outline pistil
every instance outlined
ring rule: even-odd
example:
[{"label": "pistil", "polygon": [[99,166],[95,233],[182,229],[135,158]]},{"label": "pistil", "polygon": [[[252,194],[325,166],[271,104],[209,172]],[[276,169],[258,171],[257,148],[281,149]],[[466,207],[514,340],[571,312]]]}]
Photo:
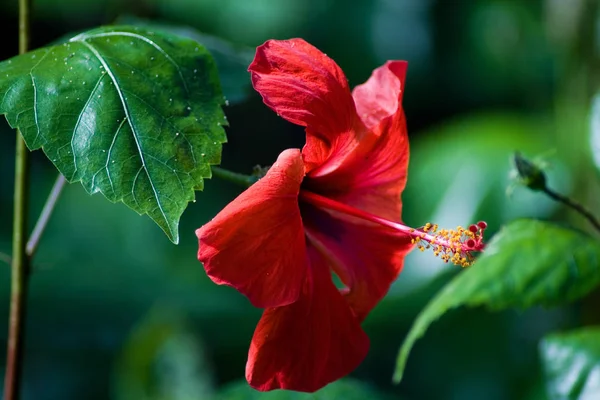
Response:
[{"label": "pistil", "polygon": [[438,229],[437,225],[433,225],[429,223],[418,229],[412,228],[398,222],[394,222],[339,202],[327,197],[305,190],[301,190],[299,196],[300,200],[323,209],[327,209],[387,227],[407,235],[411,237],[412,241],[420,250],[433,249],[433,253],[444,261],[465,267],[471,265],[474,259],[472,252],[479,252],[484,250],[483,235],[487,225],[483,220],[466,228],[458,226],[455,230]]}]

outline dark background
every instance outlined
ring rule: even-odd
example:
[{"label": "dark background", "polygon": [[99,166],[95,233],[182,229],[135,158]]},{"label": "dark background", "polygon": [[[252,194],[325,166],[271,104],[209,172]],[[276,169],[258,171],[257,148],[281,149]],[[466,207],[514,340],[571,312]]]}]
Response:
[{"label": "dark background", "polygon": [[[33,0],[33,47],[41,47],[68,33],[110,23],[124,15],[189,26],[239,45],[254,47],[271,38],[304,37],[339,63],[353,87],[367,79],[372,70],[391,58],[410,61],[404,101],[411,141],[409,183],[404,196],[404,221],[418,227],[429,221],[448,228],[485,219],[493,232],[508,221],[520,217],[552,219],[587,230],[586,222],[542,196],[511,184],[509,159],[515,149],[546,161],[551,186],[582,201],[599,213],[597,175],[593,161],[589,131],[591,99],[597,88],[600,44],[598,3],[591,0],[500,1],[466,0],[159,0]],[[249,341],[260,314],[235,290],[211,284],[195,256],[198,245],[193,231],[217,213],[241,189],[217,180],[210,181],[185,212],[180,223],[181,244],[174,247],[154,223],[119,204],[113,205],[99,195],[89,196],[78,183],[66,187],[37,253],[29,294],[24,387],[25,399],[204,399],[218,392],[222,386],[242,379]],[[537,351],[538,339],[548,332],[597,321],[593,296],[571,307],[494,313],[479,309],[453,311],[434,325],[410,355],[405,380],[398,387],[390,384],[397,350],[418,311],[459,268],[440,263],[432,254],[412,254],[407,258],[404,271],[388,295],[363,324],[372,341],[371,352],[353,376],[396,399],[545,399]],[[248,174],[256,164],[270,165],[282,149],[303,146],[303,130],[280,119],[262,103],[257,93],[250,92],[248,97],[227,107],[229,143],[223,149],[223,167]],[[0,121],[0,253],[10,254],[15,132]],[[33,225],[57,174],[41,152],[33,153],[31,221]],[[17,54],[17,1],[0,0],[0,22],[3,32],[0,61]],[[0,338],[5,338],[9,287],[9,266],[0,262]]]}]

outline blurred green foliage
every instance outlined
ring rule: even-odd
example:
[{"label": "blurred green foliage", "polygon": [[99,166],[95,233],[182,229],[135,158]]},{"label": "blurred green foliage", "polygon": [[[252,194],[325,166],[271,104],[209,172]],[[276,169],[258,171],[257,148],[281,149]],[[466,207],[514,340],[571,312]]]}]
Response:
[{"label": "blurred green foliage", "polygon": [[379,400],[388,400],[392,398],[391,396],[377,392],[374,388],[359,381],[348,378],[344,378],[329,385],[313,394],[301,393],[290,391],[281,391],[281,390],[264,393],[259,392],[250,388],[246,382],[230,384],[224,387],[217,400],[335,400],[339,399],[352,400],[362,400],[366,399]]},{"label": "blurred green foliage", "polygon": [[178,315],[178,309],[159,304],[145,317],[133,331],[124,345],[123,350],[117,361],[114,376],[113,394],[115,399],[188,400],[207,398],[214,396],[214,386],[211,368],[205,349],[198,336],[188,329],[184,318]]},{"label": "blurred green foliage", "polygon": [[[68,33],[112,22],[126,14],[165,25],[186,25],[244,48],[255,46],[270,38],[304,37],[339,63],[353,87],[367,79],[372,70],[388,59],[406,59],[410,63],[404,99],[412,150],[403,219],[416,227],[432,221],[448,228],[485,219],[493,232],[516,217],[551,219],[590,232],[585,220],[536,193],[517,187],[507,197],[511,154],[518,149],[529,156],[546,155],[548,185],[587,204],[594,213],[600,213],[598,175],[593,165],[589,134],[591,98],[598,88],[598,4],[592,0],[510,2],[498,0],[355,0],[351,1],[139,0],[124,2],[105,0],[34,0],[34,46],[42,46]],[[27,330],[24,399],[202,399],[209,392],[218,396],[247,390],[226,385],[242,380],[249,342],[260,313],[233,289],[212,284],[195,257],[197,245],[193,231],[217,213],[240,189],[221,181],[210,181],[184,213],[180,224],[181,244],[174,247],[151,221],[97,196],[90,196],[78,185],[67,186],[41,243],[32,274]],[[506,399],[546,399],[544,377],[538,355],[538,341],[550,332],[599,322],[597,292],[570,306],[492,313],[480,308],[454,310],[432,326],[412,352],[401,385],[390,384],[397,350],[419,311],[460,270],[437,261],[431,254],[414,253],[407,258],[403,272],[387,297],[363,324],[372,341],[369,356],[352,376],[370,389],[397,399],[501,400]],[[223,153],[223,167],[249,173],[255,164],[270,165],[282,149],[303,146],[302,130],[280,119],[252,92],[249,98],[225,108],[230,125]],[[14,132],[3,122],[0,126],[0,253],[10,253]],[[33,154],[31,226],[35,220],[57,173],[42,154]],[[0,20],[14,36],[5,38],[0,53],[2,60],[17,54],[16,1],[3,0]],[[0,281],[0,332],[6,332],[9,273],[7,266]],[[273,398],[255,392],[253,398]]]},{"label": "blurred green foliage", "polygon": [[562,333],[556,333],[546,336],[540,346],[541,357],[543,361],[545,374],[547,378],[547,386],[550,400],[594,399],[600,391],[600,382],[598,378],[600,373],[600,329],[597,325]]}]

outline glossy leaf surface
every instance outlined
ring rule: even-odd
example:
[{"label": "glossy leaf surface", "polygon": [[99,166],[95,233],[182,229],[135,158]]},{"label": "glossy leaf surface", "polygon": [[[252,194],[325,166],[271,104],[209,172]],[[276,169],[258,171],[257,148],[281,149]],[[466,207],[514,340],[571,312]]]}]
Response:
[{"label": "glossy leaf surface", "polygon": [[574,300],[586,294],[600,283],[600,269],[597,264],[600,259],[600,246],[597,241],[581,233],[539,221],[529,220],[518,220],[504,227],[487,246],[485,251],[473,266],[459,274],[434,297],[420,314],[411,328],[401,348],[398,356],[394,380],[400,382],[409,352],[417,339],[423,335],[431,324],[449,310],[462,306],[474,307],[485,306],[496,311],[511,307],[524,308],[536,305],[551,306]]},{"label": "glossy leaf surface", "polygon": [[120,201],[141,214],[148,214],[175,244],[179,241],[178,226],[180,217],[189,202],[194,199],[194,191],[203,189],[203,179],[211,176],[210,165],[220,163],[221,144],[227,141],[222,127],[226,122],[221,106],[224,102],[214,61],[208,51],[196,42],[169,34],[132,27],[120,26],[98,29],[77,35],[64,44],[40,49],[0,63],[0,109],[12,127],[20,129],[30,150],[41,149],[70,183],[80,181],[89,193],[101,192],[112,202]]},{"label": "glossy leaf surface", "polygon": [[549,335],[542,342],[540,346],[540,352],[545,371],[547,392],[550,399],[554,400],[595,399],[600,392],[600,327],[588,327],[569,332]]}]

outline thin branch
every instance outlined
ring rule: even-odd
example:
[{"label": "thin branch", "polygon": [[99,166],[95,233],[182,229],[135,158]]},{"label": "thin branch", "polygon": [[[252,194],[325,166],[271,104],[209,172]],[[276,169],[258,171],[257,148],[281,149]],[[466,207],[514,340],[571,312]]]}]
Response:
[{"label": "thin branch", "polygon": [[28,151],[18,131],[16,154],[13,233],[13,250],[12,261],[10,309],[4,393],[4,400],[19,400],[22,368],[25,309],[29,260],[26,254],[26,220],[28,204],[28,166],[27,159]]},{"label": "thin branch", "polygon": [[552,190],[546,186],[543,190],[543,192],[553,199],[560,202],[576,211],[586,218],[594,227],[596,230],[600,231],[600,221],[588,210],[582,205],[574,200],[570,199],[570,198]]},{"label": "thin branch", "polygon": [[47,225],[58,200],[66,183],[66,178],[61,174],[59,174],[42,210],[39,218],[27,243],[26,249],[26,253],[30,258],[34,255],[42,235]]}]

